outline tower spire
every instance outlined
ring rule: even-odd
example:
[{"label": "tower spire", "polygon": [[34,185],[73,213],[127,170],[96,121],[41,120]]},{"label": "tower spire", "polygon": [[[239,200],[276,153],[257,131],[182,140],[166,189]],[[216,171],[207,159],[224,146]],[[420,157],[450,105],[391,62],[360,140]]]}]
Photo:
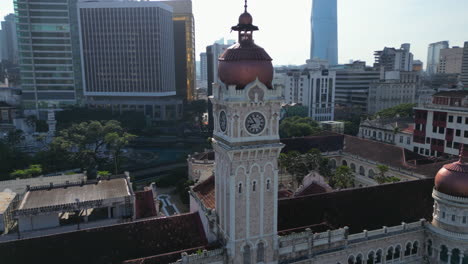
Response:
[{"label": "tower spire", "polygon": [[244,8],[244,12],[247,13],[247,9],[248,5],[247,4],[247,0],[245,0]]}]

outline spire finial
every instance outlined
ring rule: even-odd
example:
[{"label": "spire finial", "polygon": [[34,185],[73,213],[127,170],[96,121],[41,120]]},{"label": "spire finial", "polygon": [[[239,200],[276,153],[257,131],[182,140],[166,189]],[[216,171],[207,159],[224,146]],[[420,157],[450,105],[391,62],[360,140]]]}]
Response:
[{"label": "spire finial", "polygon": [[247,4],[247,0],[245,0],[244,11],[246,13],[247,13],[247,9],[248,5]]}]

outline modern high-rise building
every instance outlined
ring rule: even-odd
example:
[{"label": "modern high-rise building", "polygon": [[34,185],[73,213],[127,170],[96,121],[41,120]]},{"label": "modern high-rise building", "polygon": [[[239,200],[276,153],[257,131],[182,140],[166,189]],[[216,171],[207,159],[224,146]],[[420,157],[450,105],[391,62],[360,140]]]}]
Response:
[{"label": "modern high-rise building", "polygon": [[132,1],[114,2],[104,1],[100,2],[78,2],[84,94],[86,98],[87,105],[91,107],[108,107],[117,112],[130,111],[138,111],[155,120],[178,119],[182,113],[181,100],[175,99],[176,91],[174,52],[174,38],[172,16],[172,8],[160,1]]},{"label": "modern high-rise building", "polygon": [[163,2],[173,8],[174,47],[175,58],[176,88],[177,95],[181,98],[189,101],[193,99],[196,83],[196,68],[195,63],[196,59],[195,46],[195,32],[194,19],[192,9],[192,0],[163,0]]},{"label": "modern high-rise building", "polygon": [[338,51],[337,6],[337,0],[313,0],[312,6],[311,25],[311,44],[310,59],[316,59],[316,58],[328,61],[330,65],[338,65]]},{"label": "modern high-rise building", "polygon": [[449,42],[447,41],[441,41],[439,42],[429,44],[428,51],[427,63],[426,72],[430,75],[436,74],[437,72],[438,67],[440,59],[440,50],[449,48]]},{"label": "modern high-rise building", "polygon": [[385,47],[383,50],[374,52],[375,59],[374,68],[379,69],[383,67],[385,71],[412,71],[413,65],[413,55],[410,51],[410,43],[405,43],[401,45],[400,49],[392,48]]},{"label": "modern high-rise building", "polygon": [[207,59],[207,54],[206,52],[202,52],[201,54],[200,52],[200,80],[207,88],[207,82],[208,78],[207,76],[208,72]]},{"label": "modern high-rise building", "polygon": [[462,72],[460,78],[460,80],[463,84],[465,88],[468,88],[468,41],[464,43],[463,53],[462,68]]},{"label": "modern high-rise building", "polygon": [[15,19],[15,14],[10,14],[4,17],[4,21],[1,22],[0,39],[0,50],[1,54],[0,56],[0,60],[6,60],[14,64],[18,64],[18,50],[17,35]]},{"label": "modern high-rise building", "polygon": [[26,114],[37,114],[41,118],[46,119],[47,110],[51,108],[60,108],[71,105],[82,104],[82,93],[80,53],[79,43],[76,0],[15,0],[15,10],[17,17],[17,26],[21,76],[21,87],[23,91],[23,104]]},{"label": "modern high-rise building", "polygon": [[358,107],[363,112],[367,112],[367,105],[369,88],[372,82],[377,82],[380,78],[380,72],[371,67],[367,67],[364,61],[356,61],[354,63],[348,64],[336,69],[336,83],[335,100],[336,104],[347,107]]},{"label": "modern high-rise building", "polygon": [[450,48],[442,49],[440,51],[440,59],[437,70],[437,73],[450,74],[460,74],[461,72],[463,56],[463,48],[459,47],[454,47]]}]

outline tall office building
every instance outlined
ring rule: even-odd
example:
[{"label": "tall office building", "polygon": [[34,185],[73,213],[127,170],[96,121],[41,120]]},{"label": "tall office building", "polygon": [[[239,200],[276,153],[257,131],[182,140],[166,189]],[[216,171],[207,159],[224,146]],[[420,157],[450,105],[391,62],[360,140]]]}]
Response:
[{"label": "tall office building", "polygon": [[374,68],[379,69],[383,67],[385,71],[412,71],[413,65],[413,55],[410,51],[410,43],[405,43],[401,45],[400,49],[386,47],[380,51],[375,51],[374,55],[375,59]]},{"label": "tall office building", "polygon": [[379,81],[380,77],[380,72],[371,67],[366,67],[366,63],[362,61],[355,61],[355,62],[348,64],[336,69],[336,81],[335,102],[341,106],[350,107],[358,107],[363,112],[367,111],[368,94],[371,83]]},{"label": "tall office building", "polygon": [[430,75],[436,74],[437,72],[438,67],[440,59],[440,50],[449,48],[449,42],[447,41],[441,41],[439,42],[429,44],[428,51],[427,63],[426,72]]},{"label": "tall office building", "polygon": [[84,94],[89,107],[109,107],[115,111],[138,111],[155,120],[178,119],[181,115],[181,100],[176,100],[174,52],[174,39],[172,17],[172,7],[161,2],[151,1],[138,1],[110,2],[78,2]]},{"label": "tall office building", "polygon": [[37,0],[33,1],[23,0],[15,0],[15,10],[17,17],[17,26],[20,62],[21,78],[23,94],[23,104],[26,114],[38,114],[40,118],[46,119],[47,110],[51,108],[59,108],[69,105],[81,104],[82,98],[82,91],[79,42],[77,17],[76,0]]},{"label": "tall office building", "polygon": [[312,6],[311,25],[311,46],[310,59],[316,58],[326,60],[332,65],[338,65],[338,51],[337,18],[337,0],[313,0]]},{"label": "tall office building", "polygon": [[14,64],[18,64],[18,50],[17,35],[15,19],[15,14],[10,14],[4,17],[4,21],[1,22],[1,28],[0,33],[1,37],[0,44],[0,50],[1,54],[0,56],[0,60],[6,60]]},{"label": "tall office building", "polygon": [[453,47],[451,48],[441,49],[440,52],[440,59],[437,70],[437,73],[448,74],[461,74],[463,55],[463,48],[459,47]]},{"label": "tall office building", "polygon": [[467,88],[468,90],[468,41],[464,43],[463,54],[462,68],[462,72],[460,78],[460,80],[463,84],[466,90]]},{"label": "tall office building", "polygon": [[175,59],[176,85],[177,96],[187,100],[192,100],[194,94],[196,83],[196,68],[195,63],[196,59],[195,46],[195,36],[194,19],[192,11],[192,4],[191,0],[172,0],[164,1],[163,2],[168,5],[172,6],[173,10],[174,45]]},{"label": "tall office building", "polygon": [[207,60],[207,56],[206,52],[202,52],[201,54],[200,52],[200,80],[207,88],[207,84],[208,76],[207,78],[208,71]]}]

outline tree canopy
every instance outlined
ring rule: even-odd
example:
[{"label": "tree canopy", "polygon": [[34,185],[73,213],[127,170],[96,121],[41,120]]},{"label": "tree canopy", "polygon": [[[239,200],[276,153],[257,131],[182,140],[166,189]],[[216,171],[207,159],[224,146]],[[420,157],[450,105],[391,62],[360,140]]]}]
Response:
[{"label": "tree canopy", "polygon": [[382,110],[376,113],[376,116],[378,116],[381,118],[392,118],[397,116],[402,117],[412,117],[413,115],[413,108],[417,105],[415,104],[401,104],[396,106]]},{"label": "tree canopy", "polygon": [[339,166],[329,180],[329,184],[334,188],[337,188],[342,189],[354,187],[354,175],[350,168],[346,166]]},{"label": "tree canopy", "polygon": [[322,131],[317,122],[308,117],[303,117],[295,116],[286,118],[281,121],[279,129],[280,137],[283,138],[298,137],[316,135]]},{"label": "tree canopy", "polygon": [[[123,147],[127,145],[134,136],[124,131],[119,122],[114,120],[109,121],[92,121],[72,124],[69,128],[61,130],[56,138],[52,142],[50,146],[50,152],[55,153],[60,153],[68,157],[72,162],[76,162],[82,169],[87,171],[92,174],[97,168],[101,168],[111,161],[114,165],[115,174],[119,172],[121,151]],[[110,155],[105,151],[110,151]]]},{"label": "tree canopy", "polygon": [[292,105],[294,106],[289,106],[285,108],[285,117],[292,117],[296,116],[301,117],[307,117],[308,115],[308,107],[300,105]]}]

